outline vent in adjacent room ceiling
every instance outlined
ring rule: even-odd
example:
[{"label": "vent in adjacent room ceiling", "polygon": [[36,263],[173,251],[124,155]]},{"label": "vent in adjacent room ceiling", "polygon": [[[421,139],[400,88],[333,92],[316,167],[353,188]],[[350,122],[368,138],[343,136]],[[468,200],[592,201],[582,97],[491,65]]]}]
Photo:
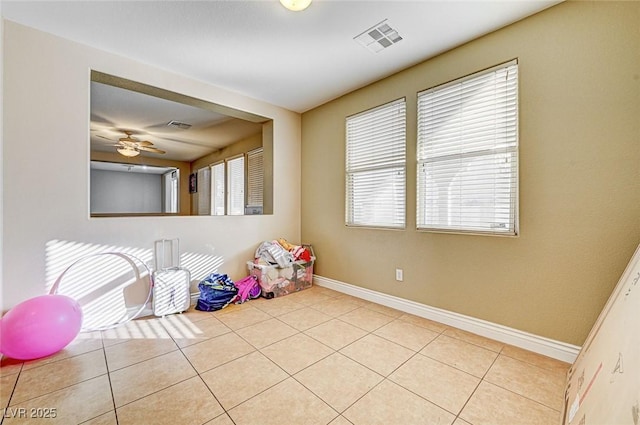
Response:
[{"label": "vent in adjacent room ceiling", "polygon": [[371,51],[377,53],[397,43],[403,39],[395,29],[389,24],[388,20],[385,20],[377,24],[353,38],[359,43]]},{"label": "vent in adjacent room ceiling", "polygon": [[173,120],[168,123],[167,122],[167,126],[174,127],[186,130],[187,129],[188,129],[193,125]]}]

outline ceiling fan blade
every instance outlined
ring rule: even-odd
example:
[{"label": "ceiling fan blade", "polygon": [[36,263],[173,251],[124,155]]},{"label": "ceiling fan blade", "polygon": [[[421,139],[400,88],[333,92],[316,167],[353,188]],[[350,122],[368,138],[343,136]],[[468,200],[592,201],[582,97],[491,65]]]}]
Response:
[{"label": "ceiling fan blade", "polygon": [[161,154],[165,154],[166,152],[162,150],[158,149],[154,147],[140,146],[136,147],[140,150],[156,153]]},{"label": "ceiling fan blade", "polygon": [[152,146],[153,144],[152,142],[148,141],[136,141],[137,145],[141,147],[144,146]]}]

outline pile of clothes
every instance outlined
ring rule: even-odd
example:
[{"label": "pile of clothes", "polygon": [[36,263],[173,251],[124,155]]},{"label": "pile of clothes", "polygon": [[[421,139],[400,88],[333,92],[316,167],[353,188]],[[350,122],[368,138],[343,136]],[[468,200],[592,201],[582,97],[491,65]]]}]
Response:
[{"label": "pile of clothes", "polygon": [[282,268],[287,267],[297,261],[302,261],[307,262],[311,261],[312,257],[310,250],[304,246],[294,245],[282,238],[276,240],[263,242],[257,249],[255,253],[255,264],[268,265],[276,265]]},{"label": "pile of clothes", "polygon": [[276,240],[266,241],[260,244],[255,253],[255,258],[253,262],[248,262],[250,273],[258,276],[260,285],[262,289],[262,296],[266,298],[277,297],[311,287],[313,278],[313,266],[315,259],[311,245],[300,246],[292,244],[281,238]]}]

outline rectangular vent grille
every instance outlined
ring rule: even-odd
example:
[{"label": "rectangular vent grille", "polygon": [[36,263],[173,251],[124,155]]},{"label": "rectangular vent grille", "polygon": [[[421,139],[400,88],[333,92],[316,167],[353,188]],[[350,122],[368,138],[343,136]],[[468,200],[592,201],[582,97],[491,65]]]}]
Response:
[{"label": "rectangular vent grille", "polygon": [[353,39],[371,51],[377,53],[397,43],[403,39],[398,32],[389,23],[387,19],[377,24],[358,35]]},{"label": "rectangular vent grille", "polygon": [[186,130],[187,129],[191,128],[192,125],[174,120],[173,120],[168,123],[167,122],[167,126],[174,127]]}]

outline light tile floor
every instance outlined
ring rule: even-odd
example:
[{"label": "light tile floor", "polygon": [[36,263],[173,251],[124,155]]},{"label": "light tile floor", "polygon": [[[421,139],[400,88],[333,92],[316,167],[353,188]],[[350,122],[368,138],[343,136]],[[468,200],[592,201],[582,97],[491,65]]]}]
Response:
[{"label": "light tile floor", "polygon": [[413,424],[470,425],[550,425],[559,424],[567,364],[415,316],[316,286],[298,293],[270,300],[258,299],[213,313],[191,310],[184,314],[136,320],[113,330],[81,334],[68,348],[48,358],[23,363],[4,358],[0,365],[0,400],[3,410],[2,424],[10,425],[26,423],[42,424],[141,425],[156,424],[235,425],[409,425]]}]

